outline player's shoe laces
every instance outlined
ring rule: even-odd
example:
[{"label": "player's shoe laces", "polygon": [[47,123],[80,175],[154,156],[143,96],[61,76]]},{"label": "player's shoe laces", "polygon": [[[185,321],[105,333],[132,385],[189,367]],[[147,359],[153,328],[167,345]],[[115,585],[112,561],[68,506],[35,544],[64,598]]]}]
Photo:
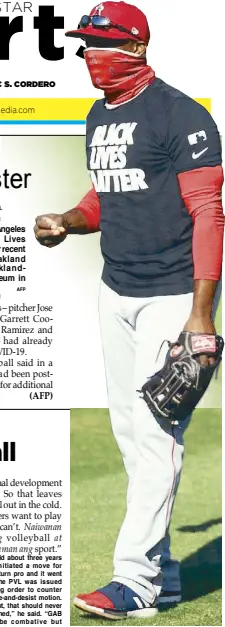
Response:
[{"label": "player's shoe laces", "polygon": [[116,582],[111,582],[107,585],[89,594],[82,594],[74,597],[73,602],[75,606],[82,610],[91,614],[96,614],[104,618],[112,620],[118,620],[126,618],[143,618],[154,617],[158,612],[156,605],[148,602],[143,599],[134,591],[127,586]]}]

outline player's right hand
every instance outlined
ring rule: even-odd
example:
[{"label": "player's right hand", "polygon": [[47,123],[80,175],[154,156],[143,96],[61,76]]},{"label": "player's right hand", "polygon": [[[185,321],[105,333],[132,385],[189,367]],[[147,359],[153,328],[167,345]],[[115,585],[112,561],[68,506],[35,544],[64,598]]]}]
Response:
[{"label": "player's right hand", "polygon": [[38,242],[42,245],[49,247],[53,247],[59,244],[64,241],[67,235],[67,229],[63,215],[57,214],[49,214],[38,216],[36,219],[34,230],[35,236]]}]

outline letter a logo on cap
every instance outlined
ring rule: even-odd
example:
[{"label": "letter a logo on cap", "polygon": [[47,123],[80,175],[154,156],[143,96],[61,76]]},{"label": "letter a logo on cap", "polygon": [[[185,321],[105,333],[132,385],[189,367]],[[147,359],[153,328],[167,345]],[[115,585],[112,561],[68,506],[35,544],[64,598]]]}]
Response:
[{"label": "letter a logo on cap", "polygon": [[101,4],[97,6],[95,10],[96,10],[96,13],[98,10],[98,15],[101,15],[101,13],[104,9],[104,6],[105,5]]}]

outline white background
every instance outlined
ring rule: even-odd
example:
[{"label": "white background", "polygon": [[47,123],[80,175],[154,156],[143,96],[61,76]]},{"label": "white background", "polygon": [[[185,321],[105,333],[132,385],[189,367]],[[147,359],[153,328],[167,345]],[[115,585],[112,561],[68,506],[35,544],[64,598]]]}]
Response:
[{"label": "white background", "polygon": [[[98,289],[102,266],[99,243],[99,234],[86,236],[69,236],[63,244],[53,249],[49,249],[39,245],[35,239],[33,229],[36,216],[46,212],[62,212],[73,207],[86,190],[81,187],[78,167],[65,154],[66,146],[70,147],[69,138],[59,138],[1,137],[0,141],[1,171],[7,166],[9,172],[32,172],[32,176],[28,185],[28,189],[4,190],[0,193],[2,208],[0,225],[26,225],[27,251],[27,279],[25,292],[16,292],[15,284],[2,282],[0,286],[1,299],[0,304],[4,306],[18,302],[32,305],[38,303],[54,306],[54,339],[52,347],[42,351],[41,347],[35,347],[34,356],[44,360],[53,359],[55,367],[54,392],[53,401],[37,400],[29,400],[30,390],[7,389],[0,392],[0,406],[9,408],[42,407],[68,408],[73,407],[107,407],[107,402],[102,355],[98,322]],[[25,346],[28,356],[33,347]],[[10,315],[26,315],[26,311]],[[33,326],[32,322],[20,326]],[[83,173],[84,160],[81,168]],[[71,183],[74,178],[74,188]]]}]

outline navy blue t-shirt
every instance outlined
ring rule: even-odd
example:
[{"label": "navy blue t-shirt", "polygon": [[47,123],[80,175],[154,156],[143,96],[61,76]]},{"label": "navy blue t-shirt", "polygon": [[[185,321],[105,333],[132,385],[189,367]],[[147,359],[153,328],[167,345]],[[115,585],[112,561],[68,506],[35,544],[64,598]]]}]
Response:
[{"label": "navy blue t-shirt", "polygon": [[203,106],[157,78],[141,94],[129,102],[111,109],[106,108],[104,99],[95,102],[87,118],[87,166],[101,205],[101,248],[104,260],[103,281],[120,295],[141,297],[185,293],[193,290],[192,234],[193,224],[181,196],[176,174],[207,166],[221,165],[221,150],[218,130],[211,116]]}]

